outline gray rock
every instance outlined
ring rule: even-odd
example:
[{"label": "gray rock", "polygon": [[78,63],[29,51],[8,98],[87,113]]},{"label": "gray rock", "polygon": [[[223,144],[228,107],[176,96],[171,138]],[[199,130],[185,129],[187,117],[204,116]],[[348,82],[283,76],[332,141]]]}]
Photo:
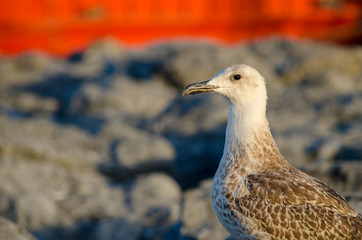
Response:
[{"label": "gray rock", "polygon": [[33,93],[25,92],[14,91],[7,89],[0,93],[0,111],[7,115],[14,117],[48,117],[52,115],[56,111],[59,109],[59,103],[56,99],[52,98],[42,98]]},{"label": "gray rock", "polygon": [[213,95],[201,95],[194,98],[180,98],[168,109],[157,117],[147,122],[146,128],[151,130],[157,134],[166,136],[169,141],[174,145],[177,155],[173,170],[173,174],[183,188],[195,186],[201,179],[209,178],[218,164],[223,150],[225,129],[227,118],[228,105],[226,101],[219,96]]},{"label": "gray rock", "polygon": [[120,139],[120,141],[115,151],[116,154],[119,160],[120,165],[128,169],[143,168],[149,168],[170,169],[174,159],[175,159],[175,151],[172,145],[166,140],[160,137],[154,136],[143,136],[147,134],[142,134],[136,135],[136,133],[133,137],[125,138]]},{"label": "gray rock", "polygon": [[179,219],[180,212],[181,190],[175,181],[167,175],[155,173],[138,178],[135,183],[134,183],[130,192],[131,204],[131,212],[130,219],[134,218],[140,220],[146,225],[151,226],[157,223],[161,225],[173,223]]},{"label": "gray rock", "polygon": [[171,172],[176,158],[176,152],[173,145],[161,135],[155,134],[151,134],[145,131],[141,131],[134,128],[122,120],[117,119],[113,119],[108,121],[99,134],[99,139],[103,139],[104,142],[110,143],[109,152],[109,161],[101,164],[100,168],[102,172],[119,180],[123,180],[143,173],[147,173],[156,171]]},{"label": "gray rock", "polygon": [[176,182],[166,175],[154,173],[153,174],[141,176],[134,181],[132,181],[125,185],[128,194],[126,197],[127,213],[120,218],[114,218],[102,221],[97,227],[95,231],[95,239],[103,240],[114,239],[156,239],[163,239],[169,227],[179,221],[181,197],[181,192],[179,187]]},{"label": "gray rock", "polygon": [[24,227],[30,229],[39,231],[44,228],[58,226],[65,226],[73,224],[80,220],[115,216],[124,213],[125,209],[123,202],[124,197],[121,189],[115,188],[111,188],[103,178],[98,174],[86,171],[65,169],[59,166],[53,166],[48,163],[35,164],[33,163],[26,163],[13,159],[6,159],[7,164],[1,163],[1,179],[2,183],[0,189],[2,206],[1,207],[1,214],[6,214],[15,219]]},{"label": "gray rock", "polygon": [[19,226],[7,219],[3,217],[0,217],[0,239],[5,240],[35,240],[35,238],[23,228]]},{"label": "gray rock", "polygon": [[86,134],[74,128],[61,128],[47,121],[11,120],[1,117],[2,134],[0,138],[0,203],[0,213],[17,221],[21,226],[34,230],[38,230],[48,227],[67,225],[73,224],[81,219],[108,217],[118,215],[124,212],[122,189],[110,187],[105,178],[98,174],[97,167],[103,161],[102,151],[102,144],[91,138]]},{"label": "gray rock", "polygon": [[306,165],[301,169],[312,176],[317,178],[331,186],[333,188],[347,200],[357,212],[362,212],[362,184],[361,186],[362,176],[361,174],[362,170],[362,166],[359,161],[343,161],[335,164],[331,164],[325,163],[323,165],[319,164],[312,164]]},{"label": "gray rock", "polygon": [[[358,88],[362,88],[359,80],[361,79],[361,70],[360,68],[362,56],[362,52],[361,48],[345,48],[327,44],[311,42],[312,41],[292,41],[280,38],[273,38],[253,43],[250,47],[260,58],[269,63],[279,75],[279,80],[288,85],[293,84],[298,84],[305,79],[305,76],[315,75],[322,72],[327,72],[333,70],[333,73],[340,73],[345,76],[352,78]],[[314,80],[318,81],[318,77]]]},{"label": "gray rock", "polygon": [[160,134],[172,134],[184,136],[192,135],[197,133],[210,132],[214,131],[221,125],[226,125],[228,114],[228,102],[222,97],[215,95],[197,95],[190,98],[189,96],[183,97],[179,96],[171,107],[169,108],[163,113],[153,120],[149,121],[149,128]]},{"label": "gray rock", "polygon": [[86,49],[82,54],[82,58],[83,62],[102,61],[117,61],[121,60],[124,56],[126,51],[119,41],[115,39],[109,38],[108,38],[95,42]]},{"label": "gray rock", "polygon": [[274,79],[274,75],[268,65],[260,61],[259,57],[255,55],[247,45],[231,47],[217,47],[213,45],[189,43],[184,43],[176,44],[167,47],[170,53],[163,61],[161,69],[162,75],[166,77],[167,82],[171,83],[182,89],[183,88],[190,83],[204,81],[213,77],[216,73],[224,68],[237,63],[244,63],[250,65],[259,69],[266,77]]},{"label": "gray rock", "polygon": [[29,117],[36,116],[49,117],[49,115],[54,113],[59,107],[59,103],[55,98],[49,97],[42,97],[32,92],[25,90],[30,85],[38,84],[48,77],[47,74],[50,73],[59,72],[65,69],[64,61],[52,58],[48,56],[39,54],[25,54],[16,58],[1,59],[0,63],[0,113],[1,113],[16,117]]},{"label": "gray rock", "polygon": [[77,91],[72,98],[72,101],[68,111],[72,114],[83,114],[100,115],[106,117],[114,117],[123,114],[139,118],[147,118],[154,117],[165,109],[176,95],[174,89],[157,82],[149,81],[138,82],[124,77],[121,78],[109,79],[108,84],[110,85],[105,87],[97,84],[86,84]]},{"label": "gray rock", "polygon": [[72,77],[82,79],[86,79],[91,80],[95,78],[109,75],[113,75],[118,69],[118,63],[125,58],[125,51],[119,42],[114,39],[108,38],[93,43],[86,49],[82,52],[78,52],[72,55],[68,60],[66,67],[67,67],[67,71]]},{"label": "gray rock", "polygon": [[315,160],[315,162],[321,165],[326,164],[333,164],[335,157],[337,153],[340,149],[341,147],[341,143],[335,139],[331,138],[333,139],[323,139],[315,141],[309,148],[307,151],[309,153],[310,157],[311,158]]},{"label": "gray rock", "polygon": [[48,56],[39,53],[35,54],[28,53],[14,58],[8,58],[0,60],[0,80],[1,78],[0,90],[11,87],[20,86],[36,83],[42,81],[47,73],[52,73],[63,70],[65,66],[63,60],[59,59],[52,58]]},{"label": "gray rock", "polygon": [[74,127],[62,127],[51,122],[46,119],[11,119],[6,117],[0,116],[0,129],[2,133],[0,137],[0,157],[11,159],[24,159],[29,162],[39,163],[42,162],[48,162],[66,168],[73,169],[92,170],[106,158],[106,148],[105,144],[91,137],[89,134],[85,133]]}]

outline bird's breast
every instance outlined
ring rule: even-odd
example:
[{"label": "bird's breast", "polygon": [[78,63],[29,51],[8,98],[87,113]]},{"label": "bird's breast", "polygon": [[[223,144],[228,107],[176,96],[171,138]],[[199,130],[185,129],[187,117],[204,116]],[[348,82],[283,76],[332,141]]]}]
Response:
[{"label": "bird's breast", "polygon": [[236,219],[232,209],[233,209],[231,204],[232,204],[227,198],[225,195],[225,192],[223,192],[223,188],[219,180],[214,178],[213,185],[211,193],[211,199],[213,208],[220,222],[224,227],[227,230],[231,233],[233,232],[233,228],[234,228],[239,225],[239,223],[238,219]]},{"label": "bird's breast", "polygon": [[244,235],[244,234],[248,235],[248,232],[245,225],[244,226],[243,220],[245,217],[237,208],[235,198],[241,198],[247,194],[247,189],[242,182],[245,182],[242,177],[243,176],[234,177],[231,182],[231,176],[228,176],[227,173],[218,170],[214,178],[212,188],[211,195],[212,205],[215,212],[218,218],[221,223],[230,233],[235,233],[237,237],[240,234]]}]

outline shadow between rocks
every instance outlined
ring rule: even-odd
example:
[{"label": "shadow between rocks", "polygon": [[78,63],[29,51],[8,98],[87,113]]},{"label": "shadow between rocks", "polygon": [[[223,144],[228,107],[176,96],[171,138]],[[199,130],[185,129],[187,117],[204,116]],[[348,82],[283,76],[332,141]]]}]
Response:
[{"label": "shadow between rocks", "polygon": [[[122,218],[114,218],[112,219],[98,219],[87,221],[80,221],[73,225],[69,226],[57,226],[31,231],[32,234],[39,240],[66,240],[70,239],[75,240],[151,240],[155,239],[164,240],[198,240],[194,237],[181,234],[182,223],[178,222],[169,226],[162,225],[150,226],[145,226],[141,223]],[[228,238],[225,240],[233,240],[232,238]]]},{"label": "shadow between rocks", "polygon": [[[189,136],[171,135],[167,136],[168,140],[174,145],[177,155],[172,172],[174,177],[183,190],[198,186],[200,181],[213,177],[217,169],[223,152],[224,142],[224,135],[220,135],[217,130],[216,131],[204,132],[198,132]],[[224,125],[220,126],[224,129]],[[220,128],[219,126],[215,128]]]},{"label": "shadow between rocks", "polygon": [[143,227],[141,223],[136,222],[122,218],[118,219],[97,219],[84,221],[80,221],[70,226],[55,226],[37,230],[30,231],[38,240],[64,240],[68,239],[79,240],[100,240],[98,239],[107,240],[116,240],[139,239],[137,234],[141,234]]},{"label": "shadow between rocks", "polygon": [[[101,71],[93,76],[77,76],[73,73],[69,72],[63,72],[42,76],[41,81],[20,86],[14,87],[14,92],[29,92],[35,94],[39,97],[44,99],[49,98],[55,99],[58,103],[58,108],[52,114],[52,120],[58,124],[67,125],[74,125],[91,134],[96,135],[101,129],[106,122],[105,118],[101,116],[93,116],[85,113],[81,109],[86,109],[89,103],[85,102],[85,101],[74,103],[74,96],[82,87],[85,84],[93,83],[105,89],[111,86],[110,82],[114,80],[112,77],[116,74],[120,74],[120,70],[116,62],[107,61],[102,63]],[[9,112],[16,117],[32,117],[32,113],[22,112]],[[69,62],[78,61],[71,58],[70,57]],[[74,110],[74,104],[77,104],[77,110]]]},{"label": "shadow between rocks", "polygon": [[104,163],[100,163],[98,166],[98,171],[102,174],[106,175],[112,179],[112,181],[119,182],[123,182],[130,179],[137,177],[138,175],[151,173],[154,172],[163,172],[167,174],[171,175],[171,170],[170,161],[166,159],[153,159],[153,161],[138,164],[132,168],[125,166],[121,164],[120,157],[117,152],[117,148],[123,141],[116,139],[110,143],[108,151],[109,161]]}]

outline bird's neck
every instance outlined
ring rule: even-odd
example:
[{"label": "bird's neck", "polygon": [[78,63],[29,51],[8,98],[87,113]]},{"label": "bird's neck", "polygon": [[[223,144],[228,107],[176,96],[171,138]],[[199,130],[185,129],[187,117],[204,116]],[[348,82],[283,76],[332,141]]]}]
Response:
[{"label": "bird's neck", "polygon": [[288,165],[287,163],[281,155],[277,146],[271,134],[269,124],[266,118],[265,107],[258,108],[252,107],[231,105],[229,109],[229,117],[227,127],[225,144],[223,156],[220,164],[227,169],[238,169],[244,171],[246,175],[265,170],[274,167]]},{"label": "bird's neck", "polygon": [[247,106],[242,106],[230,104],[229,109],[229,114],[227,127],[226,132],[226,143],[230,141],[235,141],[244,142],[253,140],[256,136],[255,135],[262,131],[270,131],[268,124],[268,122],[266,118],[265,109],[249,107]]}]

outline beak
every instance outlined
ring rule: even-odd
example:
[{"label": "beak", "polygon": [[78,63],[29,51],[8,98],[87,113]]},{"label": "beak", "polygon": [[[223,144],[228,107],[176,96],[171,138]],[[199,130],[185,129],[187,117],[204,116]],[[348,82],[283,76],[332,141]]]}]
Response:
[{"label": "beak", "polygon": [[203,81],[205,82],[194,83],[187,86],[185,88],[183,92],[183,95],[192,95],[200,93],[210,92],[214,92],[214,89],[218,88],[216,86],[208,85],[208,82],[210,81]]}]

